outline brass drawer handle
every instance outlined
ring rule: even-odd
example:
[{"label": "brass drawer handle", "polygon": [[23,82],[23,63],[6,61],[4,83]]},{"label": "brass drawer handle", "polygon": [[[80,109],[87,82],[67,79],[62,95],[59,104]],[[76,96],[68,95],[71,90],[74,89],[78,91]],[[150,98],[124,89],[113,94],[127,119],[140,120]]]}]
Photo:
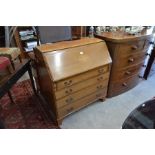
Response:
[{"label": "brass drawer handle", "polygon": [[101,73],[99,74],[104,73],[104,68],[100,68],[99,70],[98,68],[98,72]]},{"label": "brass drawer handle", "polygon": [[72,80],[68,80],[70,81],[65,81],[64,84],[66,86],[70,86],[72,84]]},{"label": "brass drawer handle", "polygon": [[130,58],[129,57],[128,62],[134,62],[134,58]]},{"label": "brass drawer handle", "polygon": [[122,85],[122,86],[127,87],[127,83],[124,82]]},{"label": "brass drawer handle", "polygon": [[135,45],[131,47],[133,51],[134,50],[138,49],[139,48]]},{"label": "brass drawer handle", "polygon": [[99,81],[103,80],[103,77],[98,77],[97,80]]},{"label": "brass drawer handle", "polygon": [[72,106],[71,108],[70,108],[66,110],[68,114],[69,113],[72,112],[74,109]]},{"label": "brass drawer handle", "polygon": [[126,71],[125,74],[127,75],[131,75],[131,72],[130,71]]},{"label": "brass drawer handle", "polygon": [[66,103],[72,103],[74,99],[71,97],[67,99],[66,98]]},{"label": "brass drawer handle", "polygon": [[99,89],[102,89],[103,87],[104,86],[100,85],[95,88]]},{"label": "brass drawer handle", "polygon": [[70,89],[65,91],[66,94],[69,94],[74,90]]}]

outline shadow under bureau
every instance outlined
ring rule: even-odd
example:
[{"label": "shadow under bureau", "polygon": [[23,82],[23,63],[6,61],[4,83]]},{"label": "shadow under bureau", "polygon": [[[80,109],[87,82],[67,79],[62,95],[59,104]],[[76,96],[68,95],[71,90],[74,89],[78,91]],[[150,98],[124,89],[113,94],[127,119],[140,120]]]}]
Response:
[{"label": "shadow under bureau", "polygon": [[112,97],[120,94],[127,91],[135,86],[139,83],[141,77],[140,74],[145,58],[146,58],[148,49],[150,45],[150,42],[152,38],[152,30],[144,30],[141,34],[135,35],[124,34],[120,35],[119,34],[115,35],[111,32],[104,32],[100,35],[95,36],[106,41],[109,51],[113,61],[110,78],[108,92],[108,97]]},{"label": "shadow under bureau", "polygon": [[84,38],[79,40],[58,42],[58,43],[42,45],[35,48],[35,53],[37,64],[38,79],[41,93],[50,105],[55,121],[60,125],[64,117],[99,99],[104,100],[107,94],[107,90],[108,84],[111,65],[111,58],[108,51],[107,47],[104,41],[96,38]]}]

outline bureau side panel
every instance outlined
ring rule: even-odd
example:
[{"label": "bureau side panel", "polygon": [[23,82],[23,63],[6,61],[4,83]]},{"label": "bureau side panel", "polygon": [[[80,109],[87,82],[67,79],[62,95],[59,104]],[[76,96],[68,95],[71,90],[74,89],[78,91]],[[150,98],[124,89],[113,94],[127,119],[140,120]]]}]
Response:
[{"label": "bureau side panel", "polygon": [[55,104],[54,89],[54,84],[52,80],[52,76],[49,70],[47,64],[46,66],[46,61],[43,56],[41,52],[37,49],[33,50],[35,51],[36,60],[37,66],[36,64],[37,68],[38,80],[40,88],[40,91],[44,98],[48,103],[50,107],[49,111],[50,110],[52,110],[52,111],[54,115],[54,119],[56,120],[57,116],[57,112]]}]

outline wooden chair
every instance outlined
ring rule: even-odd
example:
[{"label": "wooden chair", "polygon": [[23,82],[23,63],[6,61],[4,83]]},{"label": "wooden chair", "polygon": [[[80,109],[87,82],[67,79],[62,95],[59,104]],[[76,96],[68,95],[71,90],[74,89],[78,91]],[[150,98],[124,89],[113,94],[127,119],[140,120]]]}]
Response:
[{"label": "wooden chair", "polygon": [[0,48],[0,56],[4,56],[9,58],[12,66],[15,71],[15,68],[14,61],[18,58],[21,63],[22,61],[22,60],[20,56],[20,52],[19,48]]},{"label": "wooden chair", "polygon": [[144,79],[148,80],[147,79],[148,77],[153,63],[155,60],[155,45],[154,48],[153,48],[151,53],[150,56],[148,63],[146,67],[144,75]]}]

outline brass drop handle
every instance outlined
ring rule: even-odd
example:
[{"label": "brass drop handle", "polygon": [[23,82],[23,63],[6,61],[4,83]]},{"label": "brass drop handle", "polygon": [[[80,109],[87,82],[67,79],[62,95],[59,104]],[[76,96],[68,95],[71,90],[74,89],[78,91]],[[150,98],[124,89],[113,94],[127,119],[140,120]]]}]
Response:
[{"label": "brass drop handle", "polygon": [[96,94],[96,96],[97,98],[101,96],[101,94]]},{"label": "brass drop handle", "polygon": [[129,58],[128,61],[130,62],[134,62],[134,58]]},{"label": "brass drop handle", "polygon": [[103,87],[104,86],[101,85],[97,86],[97,89],[102,89]]},{"label": "brass drop handle", "polygon": [[72,112],[74,109],[72,106],[71,108],[70,108],[66,110],[68,114],[69,113]]},{"label": "brass drop handle", "polygon": [[98,72],[101,73],[99,74],[104,73],[104,68],[100,68],[99,70],[98,68]]},{"label": "brass drop handle", "polygon": [[65,82],[64,83],[65,86],[70,86],[72,84],[72,80],[70,80]]},{"label": "brass drop handle", "polygon": [[125,73],[126,75],[130,75],[132,73],[130,71],[126,71]]},{"label": "brass drop handle", "polygon": [[124,82],[122,85],[125,87],[127,87],[127,83]]},{"label": "brass drop handle", "polygon": [[135,49],[139,48],[135,45],[131,47],[133,50],[137,50]]},{"label": "brass drop handle", "polygon": [[67,103],[72,103],[74,99],[71,97],[67,99],[66,100]]},{"label": "brass drop handle", "polygon": [[104,77],[100,77],[96,79],[99,81],[104,79],[102,78]]},{"label": "brass drop handle", "polygon": [[68,90],[66,90],[65,93],[68,94],[72,92],[74,90],[70,89]]}]

